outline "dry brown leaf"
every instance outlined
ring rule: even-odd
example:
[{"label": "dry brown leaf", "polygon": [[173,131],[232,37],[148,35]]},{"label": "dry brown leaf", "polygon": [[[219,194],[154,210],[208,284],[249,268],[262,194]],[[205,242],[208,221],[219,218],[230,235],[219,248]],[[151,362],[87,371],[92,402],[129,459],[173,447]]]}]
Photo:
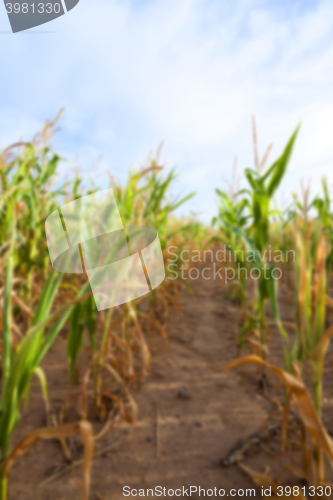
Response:
[{"label": "dry brown leaf", "polygon": [[5,461],[0,467],[4,469],[3,472],[4,476],[7,477],[15,459],[25,453],[29,447],[35,444],[42,439],[64,439],[80,431],[81,433],[84,445],[84,460],[83,465],[84,479],[84,483],[82,495],[82,500],[88,500],[89,496],[90,482],[90,474],[93,451],[93,438],[92,425],[87,421],[83,420],[79,422],[71,424],[64,424],[54,427],[48,427],[35,430],[26,435],[16,446]]},{"label": "dry brown leaf", "polygon": [[326,296],[326,305],[330,306],[328,307],[333,307],[333,299],[331,298],[327,295]]},{"label": "dry brown leaf", "polygon": [[[285,495],[280,493],[278,489],[278,484],[274,482],[268,474],[268,469],[263,473],[259,473],[255,471],[249,467],[243,464],[239,463],[238,465],[245,474],[249,476],[254,483],[260,488],[269,489],[271,490],[271,495],[268,496],[271,498],[281,499],[283,500],[290,499],[290,495]],[[299,494],[297,498],[305,500],[307,499],[299,488]]]},{"label": "dry brown leaf", "polygon": [[317,414],[311,397],[302,380],[294,375],[290,374],[276,366],[266,362],[261,358],[255,355],[250,355],[233,362],[223,369],[226,370],[249,363],[262,365],[277,375],[282,381],[291,395],[291,401],[295,408],[297,415],[314,442],[318,444],[321,449],[327,456],[333,462],[333,444],[330,438],[322,424]]},{"label": "dry brown leaf", "polygon": [[318,364],[319,365],[321,369],[321,373],[322,373],[324,360],[327,350],[329,346],[330,340],[333,335],[333,324],[326,332],[322,337],[315,348],[311,356],[310,361],[310,362],[314,362]]}]

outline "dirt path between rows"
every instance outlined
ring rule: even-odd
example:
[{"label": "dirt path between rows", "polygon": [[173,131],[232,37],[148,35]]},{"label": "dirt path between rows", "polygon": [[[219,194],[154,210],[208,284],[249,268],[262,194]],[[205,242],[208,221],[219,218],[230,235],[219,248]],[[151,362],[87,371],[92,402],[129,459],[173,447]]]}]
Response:
[{"label": "dirt path between rows", "polygon": [[[269,414],[275,409],[274,404],[267,399],[258,385],[259,374],[253,366],[226,372],[220,369],[238,356],[236,341],[239,330],[239,308],[230,301],[220,301],[227,289],[220,282],[200,279],[192,282],[194,294],[182,291],[180,298],[181,313],[171,312],[168,328],[168,343],[165,349],[153,355],[150,374],[140,389],[133,389],[132,394],[140,409],[133,438],[126,444],[122,443],[117,451],[106,452],[94,459],[92,470],[92,500],[123,499],[123,487],[128,486],[132,489],[146,489],[158,486],[173,489],[192,486],[225,489],[227,495],[232,488],[253,488],[253,482],[236,466],[225,468],[219,463],[238,442],[257,432]],[[79,498],[82,481],[82,467],[77,467],[44,486],[37,486],[56,471],[63,458],[58,442],[39,442],[29,453],[18,459],[12,470],[10,480],[10,500],[70,500]],[[59,338],[49,354],[44,365],[48,376],[50,396],[53,405],[64,400],[74,389],[69,383],[66,362],[66,347],[64,338]],[[45,413],[38,383],[34,382],[28,411],[23,417],[15,436],[15,442],[29,431],[45,424]],[[274,476],[282,467],[287,458],[272,459],[260,449],[258,453],[246,460],[246,464],[261,472],[269,465]],[[103,448],[116,442],[120,436],[129,437],[129,427],[122,423],[98,444]],[[332,382],[327,387],[327,407],[325,419],[329,422],[332,415]],[[275,336],[269,347],[273,355],[280,359],[279,337]],[[285,308],[284,315],[292,320],[292,309]],[[287,285],[282,285],[282,294],[288,294]],[[287,484],[292,485],[295,480],[286,476]],[[278,451],[269,443],[272,452]],[[199,498],[198,494],[192,494],[192,498]]]}]

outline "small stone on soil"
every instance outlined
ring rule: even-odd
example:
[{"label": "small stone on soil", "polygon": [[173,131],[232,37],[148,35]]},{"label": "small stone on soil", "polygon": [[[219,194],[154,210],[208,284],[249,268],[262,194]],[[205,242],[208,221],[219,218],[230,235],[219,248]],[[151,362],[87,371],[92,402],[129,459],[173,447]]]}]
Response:
[{"label": "small stone on soil", "polygon": [[191,393],[188,388],[183,388],[178,391],[177,396],[180,399],[187,400],[191,399]]}]

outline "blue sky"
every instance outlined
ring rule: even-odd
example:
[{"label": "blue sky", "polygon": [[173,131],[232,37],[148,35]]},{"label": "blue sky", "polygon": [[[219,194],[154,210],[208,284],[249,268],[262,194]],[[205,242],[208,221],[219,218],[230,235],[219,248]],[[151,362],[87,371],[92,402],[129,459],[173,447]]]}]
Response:
[{"label": "blue sky", "polygon": [[[239,170],[253,165],[251,115],[256,114],[260,153],[273,141],[272,162],[279,153],[298,122],[302,120],[302,128],[289,171],[278,194],[278,200],[287,198],[291,191],[298,190],[301,179],[312,179],[314,194],[322,175],[330,176],[333,159],[333,1],[207,0],[145,0],[139,1],[81,0],[77,7],[64,16],[37,29],[56,32],[42,34],[29,32],[16,34],[3,33],[10,29],[4,8],[0,7],[0,47],[1,80],[0,107],[0,148],[20,138],[29,139],[40,128],[44,120],[54,117],[61,106],[66,108],[54,147],[88,176],[98,160],[101,183],[108,169],[118,180],[125,180],[128,168],[138,168],[163,139],[163,159],[169,168],[176,164],[179,174],[174,194],[197,191],[197,197],[186,206],[208,221],[215,213],[215,188],[224,186],[224,178],[231,178],[233,160],[237,156]],[[68,164],[62,170],[68,172]]]}]

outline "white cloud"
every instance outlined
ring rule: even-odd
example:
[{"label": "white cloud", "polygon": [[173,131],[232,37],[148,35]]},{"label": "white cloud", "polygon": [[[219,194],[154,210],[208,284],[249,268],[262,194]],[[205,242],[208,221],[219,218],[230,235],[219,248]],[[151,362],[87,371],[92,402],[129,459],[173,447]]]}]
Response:
[{"label": "white cloud", "polygon": [[299,120],[304,121],[284,189],[297,189],[300,177],[311,176],[317,182],[320,174],[329,172],[333,154],[332,135],[333,35],[333,3],[321,0],[312,10],[275,9],[272,2],[255,0],[239,0],[233,3],[214,0],[155,1],[141,8],[135,7],[129,2],[110,0],[81,1],[75,9],[52,24],[57,34],[29,36],[24,34],[2,37],[7,43],[0,50],[2,65],[5,70],[1,108],[5,112],[0,120],[1,143],[10,138],[33,133],[35,125],[45,118],[52,117],[62,105],[68,106],[58,144],[70,156],[80,153],[79,161],[86,169],[102,154],[105,162],[116,176],[124,179],[128,167],[141,161],[149,150],[156,147],[161,139],[165,140],[164,154],[170,166],[176,163],[181,173],[178,183],[180,191],[197,189],[198,197],[189,204],[207,218],[214,214],[214,188],[221,185],[223,177],[230,174],[234,157],[238,156],[239,169],[251,165],[253,156],[251,140],[250,115],[256,113],[261,151],[273,140],[274,147],[271,159],[278,154]]}]

